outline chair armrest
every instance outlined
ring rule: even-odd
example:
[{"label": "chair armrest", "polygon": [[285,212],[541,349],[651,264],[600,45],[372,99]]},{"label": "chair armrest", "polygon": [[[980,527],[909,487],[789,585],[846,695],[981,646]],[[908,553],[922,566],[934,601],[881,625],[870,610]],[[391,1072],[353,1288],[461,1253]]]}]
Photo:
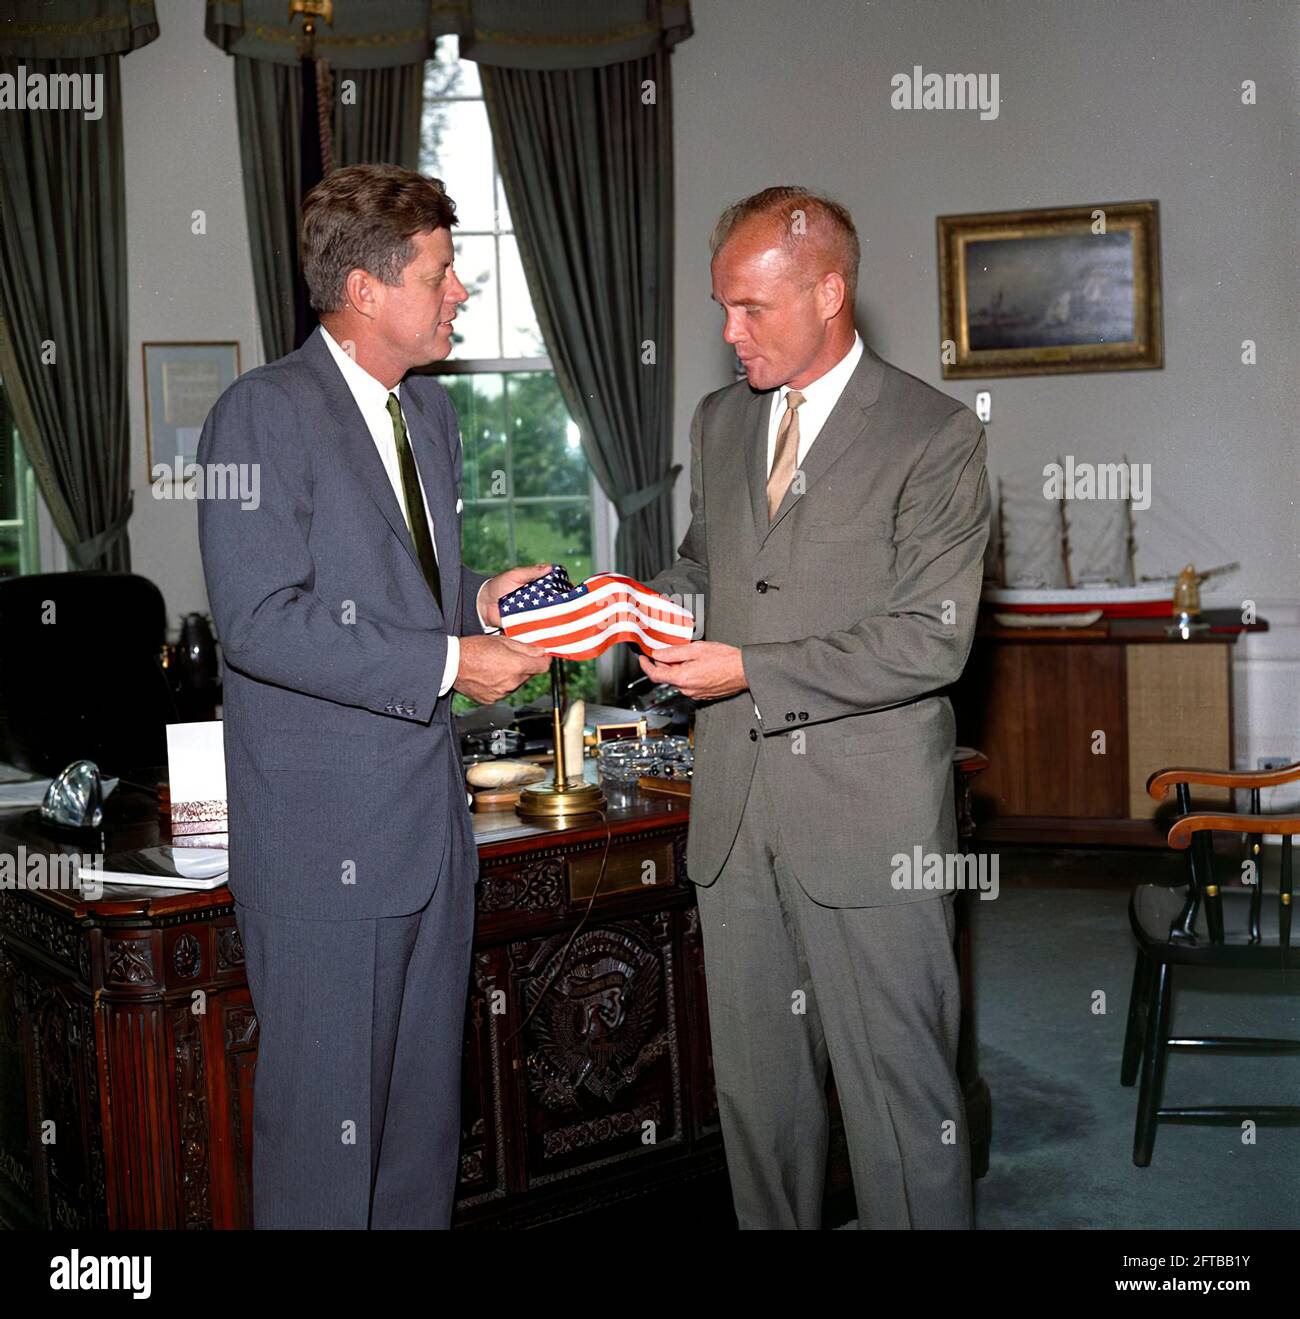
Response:
[{"label": "chair armrest", "polygon": [[1206,830],[1258,835],[1279,834],[1284,836],[1300,834],[1300,816],[1273,816],[1249,814],[1215,814],[1203,813],[1183,816],[1174,823],[1168,834],[1168,842],[1175,849],[1184,850],[1188,847],[1194,834]]},{"label": "chair armrest", "polygon": [[1266,788],[1300,781],[1300,761],[1275,770],[1257,772],[1216,770],[1193,768],[1167,768],[1154,772],[1147,780],[1147,793],[1157,801],[1163,800],[1171,786],[1181,783],[1244,789]]}]

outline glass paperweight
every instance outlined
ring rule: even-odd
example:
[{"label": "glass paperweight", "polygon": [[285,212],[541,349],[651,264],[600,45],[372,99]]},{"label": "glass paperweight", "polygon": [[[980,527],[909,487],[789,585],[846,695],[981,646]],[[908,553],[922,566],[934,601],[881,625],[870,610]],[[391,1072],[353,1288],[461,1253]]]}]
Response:
[{"label": "glass paperweight", "polygon": [[43,819],[68,827],[98,827],[102,820],[103,793],[99,770],[94,761],[82,760],[72,763],[51,782],[39,812]]}]

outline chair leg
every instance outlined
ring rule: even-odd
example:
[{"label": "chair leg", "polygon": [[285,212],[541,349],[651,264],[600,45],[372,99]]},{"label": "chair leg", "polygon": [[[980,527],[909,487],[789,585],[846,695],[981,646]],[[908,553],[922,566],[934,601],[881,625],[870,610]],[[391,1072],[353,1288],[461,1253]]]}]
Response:
[{"label": "chair leg", "polygon": [[1133,1163],[1144,1168],[1150,1164],[1156,1134],[1157,1120],[1156,1114],[1160,1104],[1169,1030],[1172,981],[1170,964],[1161,960],[1156,967],[1152,993],[1147,1007],[1146,1034],[1141,1069],[1141,1079],[1134,1144]]},{"label": "chair leg", "polygon": [[1137,1078],[1142,1051],[1145,1016],[1156,968],[1155,963],[1139,949],[1136,958],[1129,1005],[1121,1071],[1121,1084],[1126,1087],[1134,1084]]}]

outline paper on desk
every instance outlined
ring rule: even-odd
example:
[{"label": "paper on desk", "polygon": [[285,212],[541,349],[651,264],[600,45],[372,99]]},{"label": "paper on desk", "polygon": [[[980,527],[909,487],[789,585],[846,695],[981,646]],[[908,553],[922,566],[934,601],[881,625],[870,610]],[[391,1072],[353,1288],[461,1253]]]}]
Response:
[{"label": "paper on desk", "polygon": [[111,883],[138,886],[191,889],[207,889],[219,887],[225,882],[229,864],[229,851],[224,848],[174,847],[166,844],[114,856],[112,868],[99,869],[85,866],[79,868],[80,878],[107,884]]}]

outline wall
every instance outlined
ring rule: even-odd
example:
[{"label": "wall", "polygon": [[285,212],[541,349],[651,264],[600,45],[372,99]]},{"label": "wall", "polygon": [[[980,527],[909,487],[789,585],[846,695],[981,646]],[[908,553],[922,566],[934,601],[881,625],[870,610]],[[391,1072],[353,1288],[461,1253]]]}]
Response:
[{"label": "wall", "polygon": [[[993,391],[988,458],[992,474],[1035,472],[1056,455],[1150,462],[1154,494],[1150,513],[1138,513],[1139,574],[1241,560],[1242,571],[1207,584],[1206,603],[1233,607],[1253,598],[1275,629],[1238,645],[1237,754],[1242,766],[1270,753],[1300,759],[1300,586],[1297,581],[1295,173],[1296,5],[1202,0],[1084,3],[971,0],[964,4],[825,0],[799,6],[780,0],[695,0],[695,33],[673,56],[677,239],[676,460],[689,463],[688,420],[700,395],[730,381],[731,353],[721,339],[721,312],[710,300],[708,233],[723,206],[766,185],[796,183],[832,193],[853,213],[863,251],[858,307],[859,327],[879,354],[969,404],[981,387]],[[942,382],[934,218],[940,214],[1147,199],[1161,203],[1165,355],[1164,370]],[[999,73],[1000,115],[983,122],[976,111],[892,110],[890,78],[919,64],[925,71]],[[678,532],[686,528],[688,488],[684,472],[676,493]],[[1258,105],[1242,106],[1240,84],[1249,77],[1258,85]],[[1242,340],[1258,344],[1259,365],[1241,365]]]},{"label": "wall", "polygon": [[[183,613],[208,609],[197,540],[197,502],[153,498],[146,450],[142,342],[178,340],[238,340],[243,371],[262,362],[250,257],[235,112],[233,61],[204,37],[202,7],[185,0],[157,0],[160,39],[122,60],[124,150],[128,217],[127,254],[131,290],[129,308],[132,520],[129,525],[133,570],[152,579],[163,593],[173,634]],[[192,232],[194,211],[204,212],[206,234]]]}]

